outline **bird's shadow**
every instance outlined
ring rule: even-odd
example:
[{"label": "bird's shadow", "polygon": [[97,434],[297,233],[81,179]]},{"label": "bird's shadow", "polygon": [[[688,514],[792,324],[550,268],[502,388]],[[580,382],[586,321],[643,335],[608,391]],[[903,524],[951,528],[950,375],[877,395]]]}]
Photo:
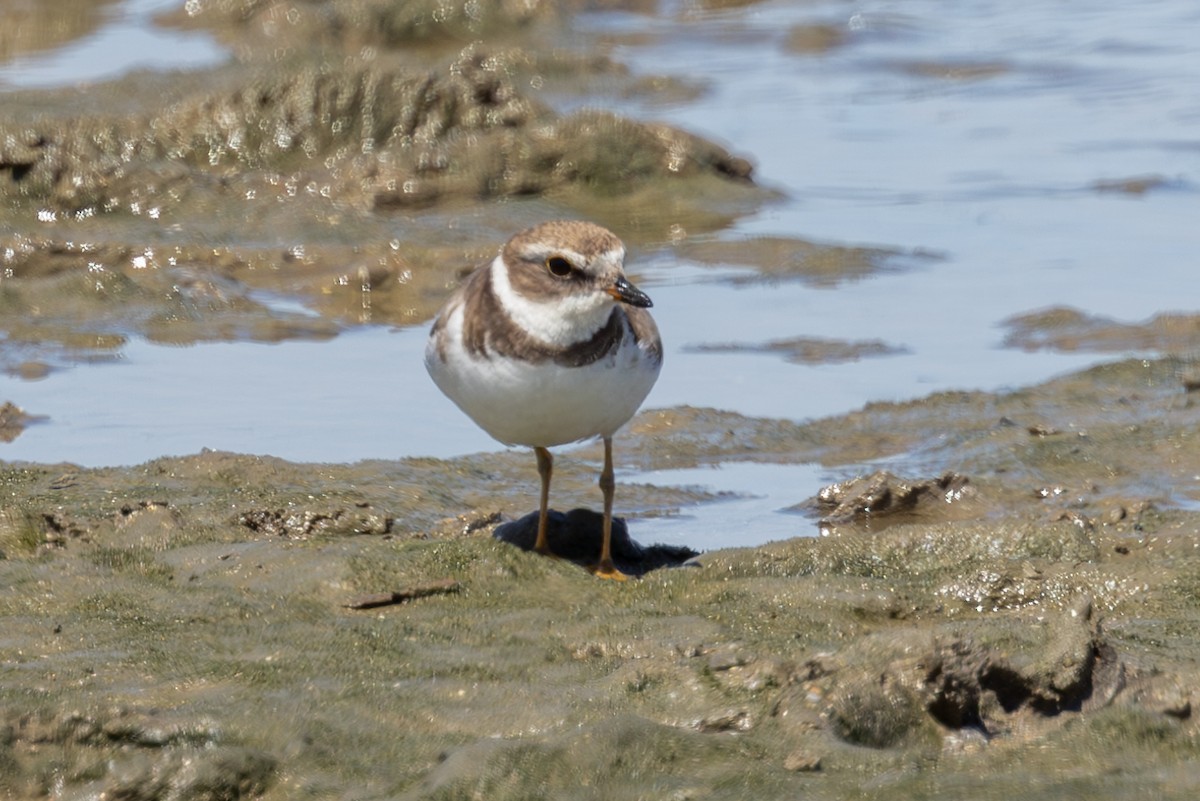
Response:
[{"label": "bird's shadow", "polygon": [[[602,539],[603,515],[592,510],[577,508],[565,513],[554,510],[549,511],[547,533],[549,546],[554,555],[589,568],[598,562]],[[640,576],[654,569],[683,566],[700,553],[686,546],[661,544],[644,546],[631,539],[624,518],[614,517],[612,521],[611,546],[613,561],[617,569],[626,575]],[[521,518],[498,525],[492,533],[495,538],[527,550],[533,549],[537,534],[538,514],[535,510]]]}]

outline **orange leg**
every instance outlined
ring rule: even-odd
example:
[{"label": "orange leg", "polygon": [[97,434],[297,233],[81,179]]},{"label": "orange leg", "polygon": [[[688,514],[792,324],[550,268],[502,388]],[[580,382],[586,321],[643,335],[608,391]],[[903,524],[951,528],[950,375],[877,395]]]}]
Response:
[{"label": "orange leg", "polygon": [[548,542],[548,504],[553,462],[552,454],[545,448],[536,445],[534,448],[537,459],[538,472],[541,480],[540,501],[537,535],[534,550],[542,555],[552,555]]},{"label": "orange leg", "polygon": [[592,572],[596,577],[618,580],[626,580],[627,576],[616,569],[612,561],[611,548],[612,511],[615,489],[615,483],[612,459],[612,437],[603,437],[604,451],[604,465],[598,482],[603,494],[604,504],[601,553],[599,562]]}]

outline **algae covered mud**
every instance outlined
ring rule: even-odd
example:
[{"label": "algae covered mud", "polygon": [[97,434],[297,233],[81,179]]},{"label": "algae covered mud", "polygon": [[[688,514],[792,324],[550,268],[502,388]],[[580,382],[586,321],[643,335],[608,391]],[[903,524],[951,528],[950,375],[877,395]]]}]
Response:
[{"label": "algae covered mud", "polygon": [[[925,483],[882,477],[838,487],[812,502],[827,513],[828,536],[704,554],[694,566],[657,570],[623,586],[598,581],[569,562],[538,557],[489,536],[495,521],[524,513],[536,488],[523,454],[318,466],[216,452],[111,469],[21,465],[3,469],[0,535],[4,660],[0,783],[11,797],[254,798],[842,798],[1193,797],[1200,782],[1200,738],[1193,709],[1200,670],[1200,516],[1169,493],[1200,474],[1200,407],[1181,385],[1178,361],[1138,361],[1100,368],[1010,396],[955,393],[804,425],[691,409],[642,413],[631,429],[634,458],[700,465],[734,437],[759,460],[845,459],[866,445],[888,455],[931,441],[927,464],[969,471]],[[644,512],[697,500],[639,485],[626,502]],[[563,486],[584,498],[592,473],[578,463],[565,470]]]},{"label": "algae covered mud", "polygon": [[[1197,318],[1159,271],[1188,251],[1167,224],[1196,190],[1186,176],[1082,177],[1077,190],[1038,192],[994,173],[949,172],[976,193],[930,190],[899,162],[788,201],[773,186],[798,165],[768,147],[766,126],[734,136],[743,153],[701,137],[685,118],[714,95],[698,77],[722,58],[677,71],[668,62],[738,42],[768,63],[754,15],[778,13],[783,3],[622,3],[594,17],[565,2],[210,2],[169,8],[161,29],[221,44],[229,58],[202,71],[133,73],[80,90],[7,91],[0,99],[0,364],[15,398],[0,396],[0,438],[16,447],[73,432],[61,411],[87,402],[3,403],[88,371],[135,371],[147,342],[183,362],[204,343],[337,343],[391,325],[416,335],[461,274],[520,226],[550,216],[587,216],[620,232],[679,311],[663,322],[681,370],[622,434],[620,508],[637,540],[679,534],[682,544],[737,543],[761,533],[721,487],[677,481],[721,464],[808,479],[781,493],[775,533],[816,534],[749,548],[716,550],[618,587],[494,539],[491,531],[533,508],[538,481],[524,452],[307,463],[217,449],[149,459],[10,460],[0,465],[0,795],[21,799],[548,798],[1194,798],[1200,790],[1200,730],[1193,710],[1200,664],[1200,429]],[[952,287],[995,246],[993,219],[1043,214],[1050,202],[1133,218],[1151,208],[1162,235],[1139,240],[1116,302],[1105,305],[1102,280],[1059,282],[1107,231],[1075,228],[1069,256],[1038,252],[1044,270],[1009,309],[966,295],[956,317],[913,296],[901,333],[874,327],[873,303],[923,274]],[[964,55],[874,62],[875,81],[833,117],[852,122],[897,79],[921,82],[913,108],[935,96],[1005,97],[1006,80],[1033,90],[1093,73]],[[834,12],[780,32],[787,56],[813,70],[866,48],[922,38],[923,18]],[[5,5],[5,59],[89,38],[119,2]],[[247,406],[346,385],[342,415],[362,414],[377,386],[370,361],[354,374],[308,368],[252,394],[258,374],[238,374],[229,394]],[[798,396],[847,393],[841,376],[882,376],[908,363],[931,387],[811,413]],[[991,372],[1041,359],[1072,371],[1018,390],[964,391],[973,373],[939,379],[936,364],[969,362]],[[582,446],[557,462],[555,504],[595,508],[597,445]],[[400,383],[387,409],[358,423],[362,439],[429,425],[418,388]],[[172,396],[166,358],[118,405],[129,416],[199,394],[203,376]],[[842,243],[754,231],[801,208]],[[660,74],[629,66],[670,36],[680,43]],[[990,315],[1001,349],[972,351],[970,318]],[[1172,140],[1103,150],[1190,154],[1195,145]],[[854,181],[904,185],[912,195],[863,198]],[[952,210],[954,238],[919,214],[931,204]],[[807,149],[850,147],[855,137],[823,139],[813,118]],[[1097,54],[1174,53],[1166,30],[1161,47],[1143,52],[1112,41]],[[1008,129],[972,118],[971,138],[995,142]],[[295,420],[291,439],[322,438],[320,419]],[[237,451],[273,452],[253,428],[243,429]],[[871,240],[843,227],[876,207]],[[49,8],[72,25],[26,24]],[[974,278],[984,291],[1001,286],[999,269]],[[841,159],[812,159],[808,169],[838,171]]]}]

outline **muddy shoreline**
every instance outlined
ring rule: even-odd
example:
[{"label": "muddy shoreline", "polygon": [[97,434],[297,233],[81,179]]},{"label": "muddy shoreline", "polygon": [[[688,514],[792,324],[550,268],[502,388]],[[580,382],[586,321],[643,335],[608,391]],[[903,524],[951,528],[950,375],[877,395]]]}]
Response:
[{"label": "muddy shoreline", "polygon": [[[268,456],[207,452],[115,469],[0,461],[0,795],[17,799],[566,798],[1194,798],[1200,790],[1200,536],[1200,425],[1193,317],[1174,315],[1128,324],[1057,308],[1009,320],[1009,347],[1107,351],[1154,350],[1008,393],[947,392],[802,423],[692,407],[644,410],[620,436],[619,464],[647,471],[737,461],[829,465],[847,477],[814,497],[797,491],[796,538],[759,547],[713,551],[620,585],[598,581],[569,561],[545,559],[493,538],[496,527],[530,512],[538,486],[530,455],[513,451],[458,458],[301,465]],[[543,216],[586,216],[615,228],[642,252],[677,247],[701,264],[745,264],[766,279],[836,285],[932,256],[774,238],[729,250],[705,237],[776,198],[744,155],[681,130],[598,111],[557,114],[552,96],[685,95],[698,89],[676,78],[639,79],[570,29],[571,3],[433,3],[366,0],[299,5],[213,0],[166,22],[209,29],[236,52],[229,65],[199,74],[142,74],[87,90],[8,93],[0,146],[0,369],[28,381],[83,361],[116,359],[130,337],[171,344],[334,337],[357,324],[413,325],[427,319],[466,267],[486,257],[502,233]],[[617,499],[635,540],[640,520],[723,499],[701,489],[622,484]],[[596,509],[596,445],[559,460],[554,506]],[[766,349],[800,361],[886,355],[888,343],[799,340],[716,346]],[[46,420],[0,401],[0,433],[10,438]],[[261,301],[263,291],[295,299],[317,314],[293,314]],[[480,210],[447,241],[447,221],[464,208]],[[17,53],[49,45],[38,40],[11,43]]]},{"label": "muddy shoreline", "polygon": [[[1186,797],[1196,787],[1199,743],[1193,708],[1200,643],[1200,513],[1181,508],[1168,488],[1200,472],[1200,408],[1178,382],[1179,362],[1121,362],[1009,395],[937,396],[802,425],[689,409],[643,412],[626,436],[628,458],[698,464],[719,455],[719,434],[733,431],[751,460],[843,459],[859,439],[896,452],[940,429],[946,443],[935,460],[970,472],[953,501],[895,479],[866,481],[875,504],[868,515],[827,520],[823,535],[701,555],[688,567],[656,570],[620,587],[596,580],[572,563],[539,557],[490,537],[497,523],[527,513],[536,478],[523,453],[500,453],[460,459],[303,466],[265,457],[207,453],[117,470],[9,463],[0,472],[4,506],[0,540],[5,662],[0,750],[6,793],[33,799],[64,783],[76,798],[130,792],[137,797],[269,797],[641,797],[649,790],[699,798],[857,797],[864,791],[939,798],[955,786],[985,797],[1093,792],[1107,798]],[[638,516],[704,500],[661,487],[621,487],[635,538]],[[594,468],[586,451],[563,465],[563,501],[588,506]],[[1150,426],[1169,456],[1143,445]],[[878,445],[899,419],[906,437]]]}]

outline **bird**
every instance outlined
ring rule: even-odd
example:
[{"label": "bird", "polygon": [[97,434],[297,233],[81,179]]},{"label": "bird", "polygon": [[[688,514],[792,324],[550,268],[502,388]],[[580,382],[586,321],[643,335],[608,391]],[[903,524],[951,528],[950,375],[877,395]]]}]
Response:
[{"label": "bird", "polygon": [[636,413],[658,378],[663,360],[663,345],[650,310],[652,299],[629,281],[624,272],[625,246],[614,233],[592,222],[556,219],[513,234],[491,262],[475,269],[449,298],[433,321],[425,349],[425,365],[436,386],[485,432],[505,445],[530,447],[534,450],[541,486],[535,552],[553,556],[548,541],[549,496],[553,467],[552,447],[599,437],[603,442],[604,460],[599,482],[603,497],[601,554],[590,572],[601,578],[624,580],[612,559],[612,512],[615,489],[612,456],[613,435]]}]

